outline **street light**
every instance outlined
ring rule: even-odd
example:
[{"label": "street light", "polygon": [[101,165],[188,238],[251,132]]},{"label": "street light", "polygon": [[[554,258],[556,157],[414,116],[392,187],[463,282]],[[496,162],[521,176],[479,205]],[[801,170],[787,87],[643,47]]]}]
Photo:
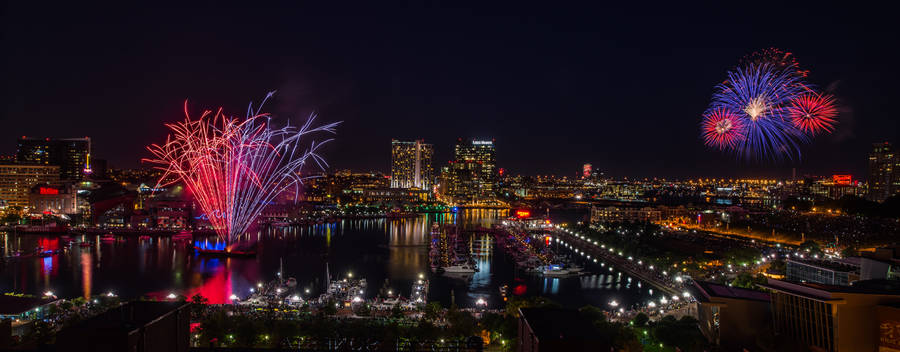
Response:
[{"label": "street light", "polygon": [[230,295],[229,299],[233,301],[237,301],[239,298],[235,294],[231,294],[233,295]]},{"label": "street light", "polygon": [[167,296],[168,299],[175,299],[177,296],[173,293],[170,292]]}]

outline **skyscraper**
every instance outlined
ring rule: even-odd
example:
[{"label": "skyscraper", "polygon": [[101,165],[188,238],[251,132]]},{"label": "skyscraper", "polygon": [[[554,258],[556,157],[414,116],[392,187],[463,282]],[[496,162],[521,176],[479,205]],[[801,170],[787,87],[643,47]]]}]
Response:
[{"label": "skyscraper", "polygon": [[451,161],[450,170],[450,193],[457,203],[476,203],[494,198],[495,194],[497,178],[495,173],[496,167],[496,153],[493,140],[475,140],[468,142],[459,139],[455,147],[454,160]]},{"label": "skyscraper", "polygon": [[0,164],[0,200],[5,201],[7,205],[12,206],[25,207],[29,205],[29,193],[32,187],[41,184],[53,184],[59,180],[59,167],[54,165],[32,165],[10,164]]},{"label": "skyscraper", "polygon": [[885,142],[881,143],[875,143],[868,159],[869,174],[868,181],[868,199],[880,202],[896,194],[900,193],[900,157],[893,149],[890,143]]},{"label": "skyscraper", "polygon": [[391,188],[417,188],[430,191],[433,185],[433,170],[432,166],[433,146],[430,144],[425,144],[423,139],[410,142],[396,140],[392,140]]},{"label": "skyscraper", "polygon": [[59,139],[47,138],[29,138],[24,136],[18,140],[16,159],[17,164],[34,165],[48,165],[59,166],[60,179],[79,181],[83,179],[85,175],[91,172],[90,162],[91,144],[90,138],[63,138]]}]

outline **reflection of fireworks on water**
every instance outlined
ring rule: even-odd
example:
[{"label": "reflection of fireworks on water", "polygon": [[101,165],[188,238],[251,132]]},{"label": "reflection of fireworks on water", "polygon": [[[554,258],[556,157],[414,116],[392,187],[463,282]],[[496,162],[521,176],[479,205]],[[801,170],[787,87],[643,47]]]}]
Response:
[{"label": "reflection of fireworks on water", "polygon": [[788,109],[792,121],[795,126],[805,133],[815,135],[820,133],[833,131],[836,122],[837,110],[832,96],[828,95],[822,95],[810,92],[794,98],[791,105]]},{"label": "reflection of fireworks on water", "polygon": [[722,150],[731,150],[745,137],[743,124],[739,118],[738,115],[724,108],[715,108],[705,113],[701,126],[703,137],[706,145],[715,148]]},{"label": "reflection of fireworks on water", "polygon": [[[166,172],[160,180],[166,180],[171,176],[185,183],[208,218],[218,235],[229,243],[234,242],[256,219],[264,207],[285,191],[295,191],[295,200],[299,196],[300,186],[305,178],[301,172],[306,163],[312,161],[323,169],[327,164],[317,153],[320,146],[328,141],[306,143],[304,137],[315,132],[334,132],[338,122],[313,127],[315,116],[311,115],[303,125],[272,128],[270,116],[250,107],[246,118],[242,119],[224,116],[221,108],[214,114],[207,110],[196,120],[191,119],[185,102],[185,121],[166,125],[172,130],[165,144],[148,146],[148,150],[154,155],[156,159],[144,159]],[[272,96],[273,92],[267,95],[260,107]]]}]

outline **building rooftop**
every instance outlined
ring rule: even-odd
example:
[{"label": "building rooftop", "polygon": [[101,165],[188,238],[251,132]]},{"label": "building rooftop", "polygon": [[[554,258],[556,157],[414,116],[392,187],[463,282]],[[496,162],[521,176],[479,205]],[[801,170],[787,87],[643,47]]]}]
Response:
[{"label": "building rooftop", "polygon": [[851,264],[851,262],[842,262],[827,260],[806,259],[788,258],[786,263],[792,263],[805,265],[833,271],[844,272],[859,272],[859,266]]},{"label": "building rooftop", "polygon": [[727,286],[705,281],[694,281],[695,286],[700,293],[699,298],[707,300],[714,297],[721,298],[735,299],[752,300],[766,302],[770,300],[769,293],[757,291],[754,290]]},{"label": "building rooftop", "polygon": [[797,283],[773,279],[769,279],[767,284],[758,285],[768,289],[805,297],[816,300],[825,301],[841,300],[842,299],[831,294],[863,294],[886,295],[900,295],[900,281],[884,279],[868,280],[855,281],[851,286],[843,286],[814,283]]}]

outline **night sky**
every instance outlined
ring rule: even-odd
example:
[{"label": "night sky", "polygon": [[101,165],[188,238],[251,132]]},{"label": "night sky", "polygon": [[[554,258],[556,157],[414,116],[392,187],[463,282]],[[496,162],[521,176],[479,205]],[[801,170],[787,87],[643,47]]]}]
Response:
[{"label": "night sky", "polygon": [[[137,167],[147,144],[163,141],[167,132],[163,124],[183,119],[182,102],[188,98],[193,111],[221,106],[235,115],[243,115],[250,100],[258,101],[271,89],[279,92],[267,109],[281,118],[299,120],[316,110],[324,121],[343,121],[335,142],[324,150],[334,169],[389,171],[390,139],[423,139],[435,145],[436,168],[447,163],[457,137],[496,139],[498,165],[513,173],[574,175],[586,161],[613,177],[788,176],[793,166],[802,174],[850,173],[865,178],[866,154],[874,141],[898,141],[898,33],[893,10],[847,1],[836,7],[820,4],[794,8],[757,2],[724,2],[696,7],[659,7],[649,2],[635,2],[635,7],[569,7],[553,1],[533,3],[452,2],[386,6],[380,1],[367,1],[361,6],[322,0],[311,6],[261,6],[258,1],[232,6],[215,5],[101,5],[20,1],[7,3],[2,15],[4,108],[0,133],[0,154],[13,154],[17,136],[58,137],[91,136],[95,155],[118,167]],[[801,162],[762,165],[743,163],[703,146],[697,125],[715,87],[745,54],[772,46],[792,52],[810,74],[809,81],[839,96],[843,110],[836,132],[804,146]]]}]

